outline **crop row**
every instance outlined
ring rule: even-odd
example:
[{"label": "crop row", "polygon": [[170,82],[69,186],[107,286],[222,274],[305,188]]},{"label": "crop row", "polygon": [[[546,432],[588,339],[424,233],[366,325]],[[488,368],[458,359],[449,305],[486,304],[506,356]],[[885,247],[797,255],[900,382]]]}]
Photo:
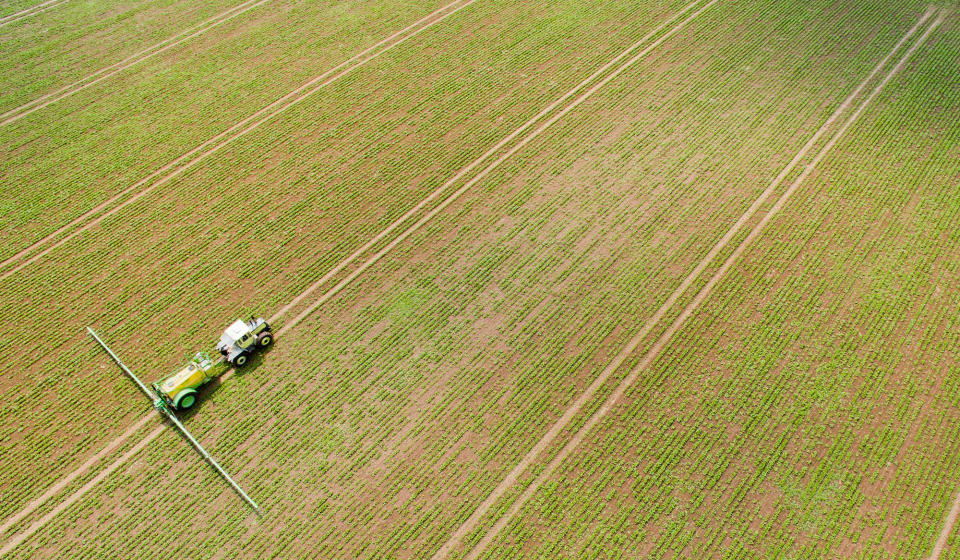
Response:
[{"label": "crop row", "polygon": [[27,246],[289,92],[379,40],[438,8],[443,3],[431,0],[419,6],[408,2],[362,2],[342,11],[337,4],[281,0],[243,15],[217,28],[217,32],[202,35],[81,92],[0,129],[0,146],[7,155],[0,179],[0,191],[6,211],[0,217],[8,242],[2,254],[4,258]]},{"label": "crop row", "polygon": [[958,207],[953,187],[960,127],[937,115],[960,109],[955,77],[946,72],[958,49],[955,32],[937,34],[929,48],[921,49],[912,68],[892,84],[883,101],[837,149],[763,237],[633,389],[493,546],[486,558],[506,555],[603,557],[612,547],[646,557],[838,557],[914,558],[928,555],[960,481],[956,475],[957,397],[953,389],[960,380],[956,349],[958,293],[950,288],[960,281]]},{"label": "crop row", "polygon": [[3,86],[0,90],[0,114],[85,77],[110,63],[117,62],[194,24],[229,9],[240,1],[220,0],[195,4],[174,0],[159,2],[136,1],[118,5],[114,2],[69,2],[27,19],[0,28],[0,75]]},{"label": "crop row", "polygon": [[[590,20],[581,4],[572,2],[538,7],[536,23],[518,25],[531,14],[529,5],[517,4],[509,12],[496,5],[473,12],[466,20],[421,37],[421,45],[404,50],[404,72],[394,71],[401,61],[386,60],[382,69],[314,103],[298,106],[263,135],[247,137],[170,185],[170,191],[149,197],[53,255],[53,259],[8,280],[3,300],[18,303],[10,322],[30,333],[19,350],[0,341],[0,354],[16,373],[21,390],[11,395],[0,412],[6,434],[15,428],[26,434],[4,451],[21,461],[80,463],[84,452],[64,453],[62,446],[72,439],[61,427],[74,406],[96,394],[115,412],[100,436],[104,442],[142,408],[123,378],[88,366],[97,354],[81,330],[86,323],[98,327],[137,370],[150,377],[176,366],[184,355],[208,345],[228,317],[252,311],[268,316],[470,160],[575,83],[613,49],[623,49],[624,37],[610,32],[626,21],[644,21],[655,14],[633,6],[617,12],[594,4]],[[49,481],[37,479],[7,486],[4,505],[11,508]],[[573,64],[567,62],[584,37],[596,40],[599,52]],[[406,135],[407,139],[374,153],[368,147],[383,135]],[[464,31],[481,27],[486,31],[457,44]],[[623,34],[634,41],[644,30],[630,27]],[[145,350],[144,340],[163,345],[163,351]],[[423,57],[443,49],[447,58]],[[54,410],[37,406],[49,402],[60,403]],[[523,38],[516,51],[503,49]],[[575,19],[579,25],[558,25]],[[415,106],[416,120],[407,114]],[[30,323],[18,320],[29,313]]]},{"label": "crop row", "polygon": [[[186,554],[232,546],[252,556],[268,552],[291,555],[308,547],[326,556],[391,556],[402,550],[429,550],[437,545],[507,471],[711,245],[808,137],[812,108],[847,95],[850,86],[825,79],[841,72],[850,59],[872,61],[902,32],[880,24],[847,32],[832,63],[806,69],[809,78],[777,99],[753,94],[754,83],[774,87],[781,73],[804,66],[809,54],[802,48],[772,55],[762,49],[771,33],[794,46],[809,33],[833,36],[878,7],[841,14],[825,6],[802,27],[776,26],[789,21],[797,5],[764,10],[758,3],[721,10],[676,39],[685,49],[670,50],[623,76],[617,84],[483,183],[478,193],[457,205],[324,308],[265,357],[262,366],[225,384],[190,421],[272,514],[254,532],[246,529],[245,513],[226,491],[211,499],[212,478],[169,436],[131,468],[38,537],[34,546],[74,541],[64,537],[88,507],[124,510],[92,545],[115,555],[131,553],[121,545],[141,519],[159,517],[142,555],[161,548]],[[192,542],[174,541],[174,527],[186,518],[198,529]],[[130,499],[126,491],[156,477],[168,482]],[[683,66],[680,61],[701,60],[706,51],[718,57],[712,67]],[[706,113],[696,99],[711,100],[722,109]],[[661,106],[649,108],[656,91],[669,91]],[[182,493],[166,491],[174,480]],[[663,135],[651,143],[651,128]],[[654,75],[648,67],[670,69]]]},{"label": "crop row", "polygon": [[5,18],[10,17],[11,19],[20,13],[30,11],[36,8],[39,4],[43,3],[43,0],[39,2],[32,0],[14,0],[7,3],[0,9],[0,18]]},{"label": "crop row", "polygon": [[0,27],[10,26],[29,18],[35,17],[39,14],[51,10],[60,4],[65,0],[42,0],[38,2],[33,2],[29,0],[15,0],[11,3],[9,2],[0,9]]}]

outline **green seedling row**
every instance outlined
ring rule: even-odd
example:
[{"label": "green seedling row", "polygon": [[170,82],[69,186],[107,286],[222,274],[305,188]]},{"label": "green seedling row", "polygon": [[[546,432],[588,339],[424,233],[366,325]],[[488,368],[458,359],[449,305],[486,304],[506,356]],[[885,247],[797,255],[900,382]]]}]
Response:
[{"label": "green seedling row", "polygon": [[[243,0],[219,0],[197,3],[169,0],[158,2],[141,1],[120,3],[113,1],[78,2],[69,0],[43,12],[0,27],[0,113],[4,113],[86,78],[105,67],[115,64],[241,4]],[[0,9],[0,17],[6,15],[7,9]]]}]

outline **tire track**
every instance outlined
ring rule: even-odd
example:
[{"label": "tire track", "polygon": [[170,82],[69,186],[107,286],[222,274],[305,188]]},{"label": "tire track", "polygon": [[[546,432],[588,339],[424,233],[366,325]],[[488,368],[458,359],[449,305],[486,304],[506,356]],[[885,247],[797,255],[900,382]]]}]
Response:
[{"label": "tire track", "polygon": [[[477,558],[560,465],[579,445],[596,424],[610,412],[626,391],[653,362],[687,320],[699,307],[744,251],[760,234],[767,224],[782,208],[797,189],[895,74],[901,70],[908,59],[942,21],[942,15],[927,29],[816,155],[703,287],[602,405],[525,489],[466,556],[468,560]],[[476,529],[498,499],[519,481],[520,477],[541,453],[555,440],[599,389],[639,345],[699,275],[753,215],[826,130],[853,102],[866,86],[904,44],[935,12],[931,7],[858,87],[838,108],[788,165],[672,294],[630,342],[530,451],[437,552],[432,559],[447,558],[454,547],[468,534]]]},{"label": "tire track", "polygon": [[46,11],[69,0],[48,0],[42,3],[23,10],[19,12],[0,18],[0,27]]},{"label": "tire track", "polygon": [[[169,163],[48,235],[1,262],[0,268],[20,262],[0,275],[2,281],[118,212],[250,132],[365,64],[407,41],[477,1],[473,0],[455,0],[403,29],[371,46],[306,83]],[[28,257],[41,246],[49,242],[53,243]],[[111,208],[111,205],[134,192],[134,194]]]},{"label": "tire track", "polygon": [[72,505],[90,490],[120,466],[138,453],[168,428],[163,424],[155,429],[117,460],[84,485],[75,493],[70,496],[22,532],[16,535],[0,549],[0,556],[7,554],[60,513]]},{"label": "tire track", "polygon": [[4,533],[12,526],[34,511],[56,494],[63,490],[68,485],[128,439],[148,422],[152,415],[146,415],[136,422],[119,437],[113,440],[109,445],[86,461],[76,470],[56,483],[40,496],[28,503],[26,507],[0,524],[0,533]]},{"label": "tire track", "polygon": [[6,126],[32,113],[80,92],[152,57],[168,50],[188,40],[198,36],[246,12],[264,4],[271,0],[249,0],[180,33],[144,49],[114,64],[101,69],[60,89],[35,99],[0,115],[0,126]]},{"label": "tire track", "polygon": [[[375,244],[458,181],[567,100],[583,89],[683,15],[696,7],[704,0],[694,0],[679,12],[629,47],[529,120],[482,155],[366,244],[309,287],[271,317],[268,321],[273,322],[289,312],[309,294],[332,278]],[[539,127],[491,164],[350,274],[329,290],[319,299],[276,332],[278,337],[296,326],[319,306],[326,302],[398,244],[411,235],[465,192],[523,147],[617,76],[719,0],[711,0],[692,15],[678,24],[603,80],[585,92],[570,105]],[[30,503],[27,509],[15,515],[17,521],[4,523],[4,529],[33,512],[70,482],[83,474],[109,452],[105,449],[75,470],[36,500]],[[66,499],[63,508],[59,506],[12,539],[17,545],[52,519],[58,513],[78,500],[106,476],[98,476]],[[108,449],[114,449],[131,437],[136,430],[130,429],[108,443]],[[105,470],[112,472],[136,454],[127,452]],[[230,369],[219,378],[224,381],[232,377],[235,371]],[[138,420],[138,426],[155,416],[151,413]],[[152,440],[165,426],[161,426],[147,437]]]},{"label": "tire track", "polygon": [[955,524],[960,514],[960,493],[958,493],[954,500],[950,510],[929,558],[929,560],[939,560],[946,546],[951,533]]}]

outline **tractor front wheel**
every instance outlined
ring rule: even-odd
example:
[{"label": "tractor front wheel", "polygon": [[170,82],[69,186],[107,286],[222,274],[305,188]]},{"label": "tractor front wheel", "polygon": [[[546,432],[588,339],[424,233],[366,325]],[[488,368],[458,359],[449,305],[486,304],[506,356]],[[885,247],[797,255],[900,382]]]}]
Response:
[{"label": "tractor front wheel", "polygon": [[262,332],[257,338],[257,343],[262,349],[268,346],[272,343],[273,339],[272,333],[268,332]]},{"label": "tractor front wheel", "polygon": [[247,363],[248,359],[247,354],[241,354],[233,358],[231,363],[236,367],[241,367]]}]

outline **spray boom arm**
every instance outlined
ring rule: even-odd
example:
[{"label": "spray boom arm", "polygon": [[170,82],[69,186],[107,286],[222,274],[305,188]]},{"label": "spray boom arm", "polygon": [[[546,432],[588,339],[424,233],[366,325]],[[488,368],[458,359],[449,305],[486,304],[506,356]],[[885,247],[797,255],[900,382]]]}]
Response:
[{"label": "spray boom arm", "polygon": [[[256,502],[249,497],[220,465],[186,429],[168,405],[166,401],[153,390],[147,386],[133,373],[91,328],[87,326],[87,331],[91,336],[107,353],[130,378],[135,382],[140,389],[152,402],[154,407],[174,425],[208,463],[256,513],[260,514],[260,509]],[[207,373],[212,373],[213,365],[207,356],[204,371],[211,370]],[[200,353],[195,359],[201,358]]]}]

